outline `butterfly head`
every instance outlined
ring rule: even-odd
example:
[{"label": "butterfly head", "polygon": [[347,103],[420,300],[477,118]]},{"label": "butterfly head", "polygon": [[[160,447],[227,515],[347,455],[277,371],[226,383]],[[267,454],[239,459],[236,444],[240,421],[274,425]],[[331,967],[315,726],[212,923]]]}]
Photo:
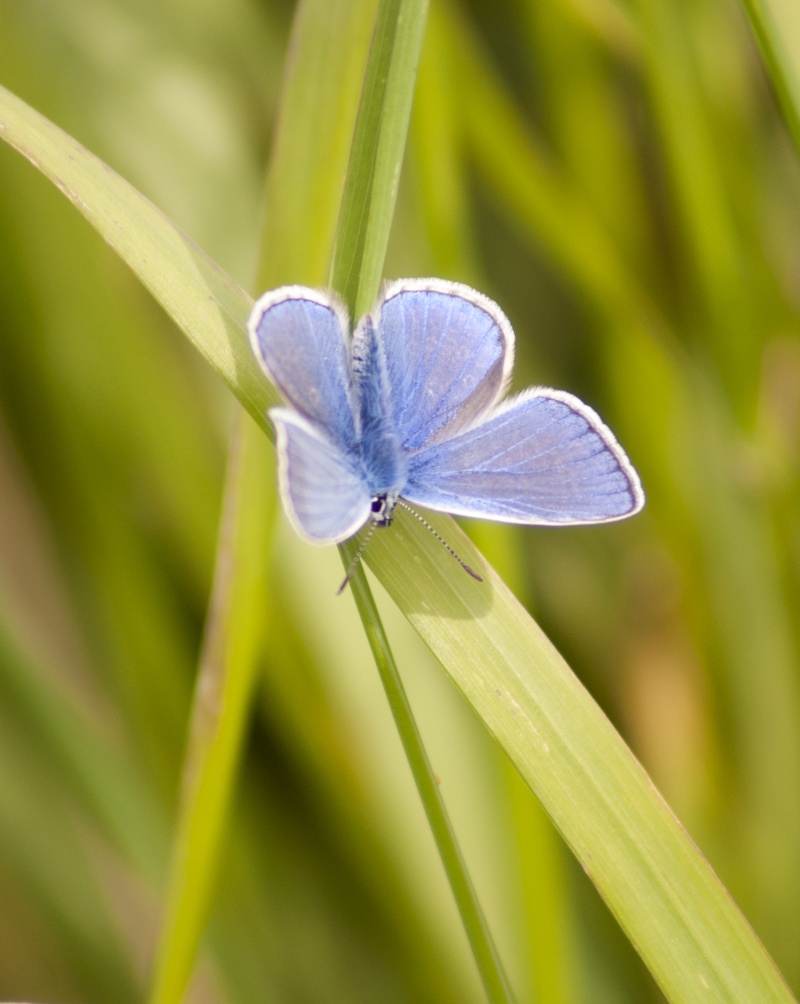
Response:
[{"label": "butterfly head", "polygon": [[395,508],[397,504],[397,496],[389,493],[381,493],[374,496],[371,500],[371,505],[372,523],[377,526],[387,527],[391,525]]}]

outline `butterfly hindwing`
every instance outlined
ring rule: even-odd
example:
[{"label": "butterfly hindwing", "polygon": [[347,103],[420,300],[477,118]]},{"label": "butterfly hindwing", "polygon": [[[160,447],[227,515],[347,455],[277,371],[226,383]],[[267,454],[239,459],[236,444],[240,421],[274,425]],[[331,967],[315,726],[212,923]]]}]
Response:
[{"label": "butterfly hindwing", "polygon": [[276,408],[269,412],[276,429],[279,483],[285,510],[298,533],[308,541],[318,544],[337,543],[352,536],[369,517],[371,497],[358,468],[352,463],[351,459],[307,421],[290,409]]},{"label": "butterfly hindwing", "polygon": [[643,496],[638,477],[610,431],[592,409],[568,393],[535,388],[501,405],[492,415],[464,433],[421,452],[411,460],[408,484],[402,495],[410,502],[457,515],[524,524],[561,525],[612,521],[631,515],[642,507]]}]

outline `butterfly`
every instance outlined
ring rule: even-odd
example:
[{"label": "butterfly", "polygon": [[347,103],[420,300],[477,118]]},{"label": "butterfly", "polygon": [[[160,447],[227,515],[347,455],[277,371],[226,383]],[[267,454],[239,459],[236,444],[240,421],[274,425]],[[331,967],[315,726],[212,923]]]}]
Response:
[{"label": "butterfly", "polygon": [[616,521],[640,511],[645,499],[638,476],[616,439],[594,410],[567,392],[536,386],[504,400],[514,362],[514,333],[508,320],[494,301],[463,284],[436,279],[400,279],[385,286],[375,309],[360,319],[352,334],[346,306],[334,293],[291,284],[266,293],[256,302],[247,326],[254,354],[289,406],[269,410],[276,431],[280,496],[290,522],[301,537],[314,544],[334,544],[350,538],[366,524],[389,526],[397,505],[415,505],[460,516],[529,525],[558,526]]}]

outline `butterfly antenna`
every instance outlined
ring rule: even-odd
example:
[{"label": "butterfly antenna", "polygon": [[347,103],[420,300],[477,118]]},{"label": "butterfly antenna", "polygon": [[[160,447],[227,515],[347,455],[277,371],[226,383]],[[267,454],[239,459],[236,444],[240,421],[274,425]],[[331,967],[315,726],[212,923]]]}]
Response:
[{"label": "butterfly antenna", "polygon": [[398,498],[396,504],[414,516],[444,547],[469,575],[481,583],[484,579],[466,563],[451,546],[433,527],[424,517],[402,499]]},{"label": "butterfly antenna", "polygon": [[356,552],[347,569],[346,575],[336,593],[337,596],[342,594],[347,585],[365,550],[378,524],[373,521],[363,539],[360,543]]}]

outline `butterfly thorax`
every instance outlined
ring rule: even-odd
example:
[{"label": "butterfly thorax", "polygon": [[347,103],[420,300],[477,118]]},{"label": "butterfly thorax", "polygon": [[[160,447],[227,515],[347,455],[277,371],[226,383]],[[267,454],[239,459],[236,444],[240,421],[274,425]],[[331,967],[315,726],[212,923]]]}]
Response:
[{"label": "butterfly thorax", "polygon": [[382,351],[371,318],[365,317],[354,336],[352,350],[352,362],[357,408],[357,423],[360,459],[365,481],[373,500],[373,511],[379,523],[390,522],[396,498],[405,487],[408,479],[408,457],[393,420],[394,409]]},{"label": "butterfly thorax", "polygon": [[373,497],[396,497],[407,484],[408,476],[407,456],[398,435],[394,432],[382,421],[376,421],[363,429],[360,444],[361,461],[366,483]]}]

